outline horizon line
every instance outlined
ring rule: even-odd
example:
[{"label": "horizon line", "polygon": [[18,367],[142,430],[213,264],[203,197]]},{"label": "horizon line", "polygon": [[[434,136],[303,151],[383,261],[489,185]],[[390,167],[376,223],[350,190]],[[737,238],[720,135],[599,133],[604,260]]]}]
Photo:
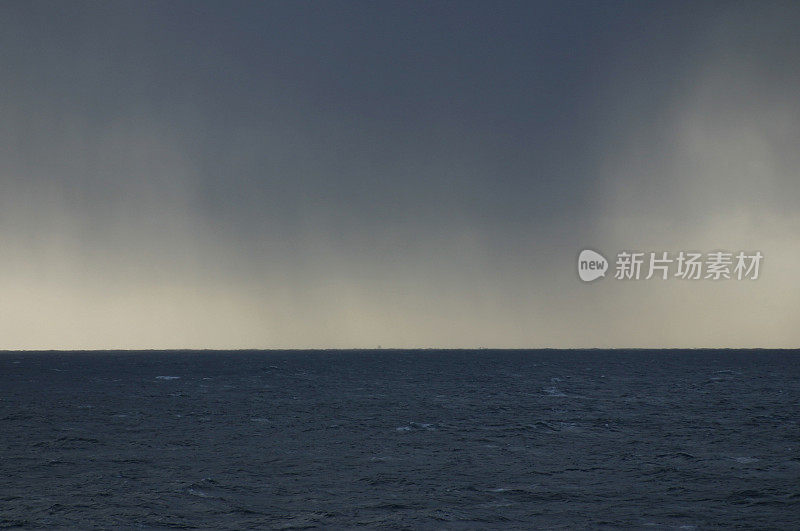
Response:
[{"label": "horizon line", "polygon": [[512,352],[535,351],[676,351],[683,350],[706,351],[710,350],[717,351],[800,351],[800,347],[501,347],[497,348],[491,347],[377,347],[373,348],[363,347],[344,348],[340,347],[332,348],[316,347],[312,348],[282,347],[270,348],[134,348],[126,349],[122,348],[72,349],[0,349],[0,354],[13,353],[99,353],[104,352],[113,353],[136,352],[168,352],[179,353],[202,352],[320,352],[405,351],[501,351]]}]

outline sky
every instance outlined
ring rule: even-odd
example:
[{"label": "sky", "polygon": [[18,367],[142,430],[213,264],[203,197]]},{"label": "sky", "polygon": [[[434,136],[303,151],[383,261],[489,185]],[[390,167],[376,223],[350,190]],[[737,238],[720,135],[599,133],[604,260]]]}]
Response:
[{"label": "sky", "polygon": [[[0,4],[0,349],[283,348],[800,347],[800,30],[800,4],[791,2],[509,1],[360,2],[7,1]],[[757,280],[617,280],[612,273],[618,251],[760,251],[764,257]],[[577,277],[577,256],[582,249],[595,249],[611,262],[606,277],[586,284]]]}]

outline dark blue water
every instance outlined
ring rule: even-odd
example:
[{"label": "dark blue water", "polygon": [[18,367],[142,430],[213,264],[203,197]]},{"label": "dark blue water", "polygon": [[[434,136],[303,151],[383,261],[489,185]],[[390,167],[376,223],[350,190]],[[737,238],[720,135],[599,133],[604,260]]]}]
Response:
[{"label": "dark blue water", "polygon": [[721,527],[800,529],[800,358],[799,352],[741,351],[480,351],[32,353],[0,353],[0,527],[121,527],[281,528],[332,527],[454,528],[609,527],[698,528]]}]

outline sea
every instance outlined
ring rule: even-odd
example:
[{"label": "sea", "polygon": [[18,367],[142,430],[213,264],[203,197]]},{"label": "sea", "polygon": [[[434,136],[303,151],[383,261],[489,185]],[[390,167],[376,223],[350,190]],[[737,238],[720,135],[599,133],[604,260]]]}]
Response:
[{"label": "sea", "polygon": [[0,528],[132,529],[196,528],[207,529],[341,529],[360,528],[421,529],[706,529],[718,528],[800,529],[800,351],[740,350],[466,350],[0,352]]}]

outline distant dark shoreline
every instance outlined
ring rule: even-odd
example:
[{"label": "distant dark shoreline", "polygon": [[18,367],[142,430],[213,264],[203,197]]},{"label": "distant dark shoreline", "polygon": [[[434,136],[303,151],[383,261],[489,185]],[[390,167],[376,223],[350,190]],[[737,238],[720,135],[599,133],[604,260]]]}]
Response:
[{"label": "distant dark shoreline", "polygon": [[705,352],[795,352],[800,353],[800,347],[794,348],[764,348],[760,347],[746,348],[604,348],[508,348],[450,348],[417,347],[413,348],[310,348],[306,349],[294,348],[210,349],[63,349],[0,350],[0,354],[53,353],[154,353],[158,352],[169,353],[307,353],[329,352],[334,353],[369,352],[445,352],[454,353],[461,352],[465,353],[480,352],[566,352],[607,352],[622,353],[626,352],[639,353],[657,352],[662,353],[673,353],[690,351],[698,353]]}]

